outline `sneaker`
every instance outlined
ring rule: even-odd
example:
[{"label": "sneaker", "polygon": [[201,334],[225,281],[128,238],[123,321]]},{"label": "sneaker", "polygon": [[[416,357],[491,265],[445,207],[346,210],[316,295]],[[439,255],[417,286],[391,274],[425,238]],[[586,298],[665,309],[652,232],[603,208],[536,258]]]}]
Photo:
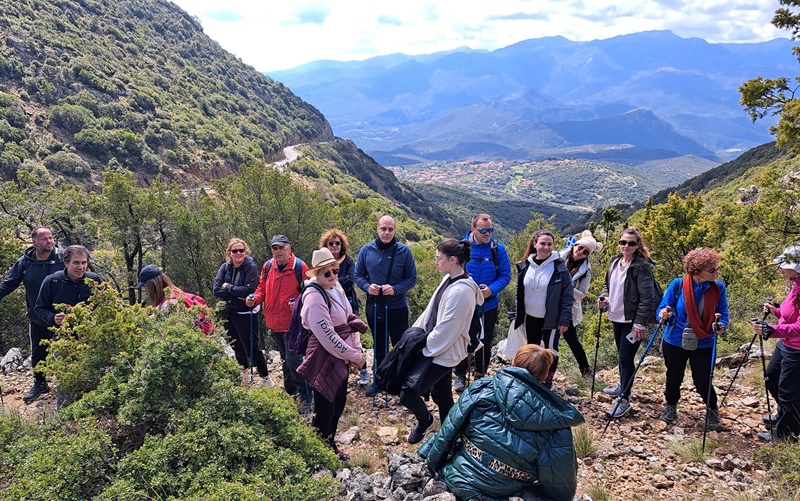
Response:
[{"label": "sneaker", "polygon": [[463,375],[456,375],[453,386],[456,392],[460,393],[464,391],[466,387],[466,383],[465,376]]},{"label": "sneaker", "polygon": [[37,380],[29,391],[22,398],[24,403],[28,404],[34,401],[41,395],[50,391],[46,381]]},{"label": "sneaker", "polygon": [[614,401],[610,409],[606,413],[609,417],[614,418],[619,418],[623,417],[629,413],[631,409],[631,405],[627,399],[623,399],[618,397]]},{"label": "sneaker", "polygon": [[581,373],[582,377],[586,380],[590,380],[594,378],[594,373],[592,369],[587,367],[588,368],[581,369]]},{"label": "sneaker", "polygon": [[757,438],[763,441],[768,443],[772,443],[776,438],[772,431],[768,431],[766,432],[761,432],[757,433]]},{"label": "sneaker", "polygon": [[603,389],[603,393],[610,396],[614,397],[618,397],[621,393],[621,389],[619,385],[608,387],[607,387]]},{"label": "sneaker", "polygon": [[675,405],[666,404],[663,410],[658,419],[668,424],[671,424],[677,420],[677,411]]},{"label": "sneaker", "polygon": [[275,385],[274,381],[268,376],[265,376],[261,378],[261,385],[266,388],[273,388]]},{"label": "sneaker", "polygon": [[722,426],[718,409],[708,409],[708,416],[707,420],[706,431],[714,431],[719,430]]},{"label": "sneaker", "polygon": [[775,414],[767,414],[763,416],[762,417],[762,421],[763,423],[768,425],[772,425],[776,424],[778,420],[778,416],[777,413],[773,413]]},{"label": "sneaker", "polygon": [[408,437],[408,443],[412,444],[416,444],[420,442],[424,437],[425,433],[429,427],[433,424],[434,420],[433,414],[429,413],[429,420],[424,424],[420,422],[417,423],[410,433]]},{"label": "sneaker", "polygon": [[359,378],[357,384],[362,387],[367,386],[370,382],[370,376],[369,372],[365,367],[364,369],[360,369],[359,374]]},{"label": "sneaker", "polygon": [[378,392],[378,390],[379,390],[377,386],[373,381],[373,384],[368,387],[366,391],[366,395],[367,397],[371,397],[375,396]]},{"label": "sneaker", "polygon": [[244,384],[249,384],[251,379],[250,369],[243,369],[242,372],[242,380]]}]

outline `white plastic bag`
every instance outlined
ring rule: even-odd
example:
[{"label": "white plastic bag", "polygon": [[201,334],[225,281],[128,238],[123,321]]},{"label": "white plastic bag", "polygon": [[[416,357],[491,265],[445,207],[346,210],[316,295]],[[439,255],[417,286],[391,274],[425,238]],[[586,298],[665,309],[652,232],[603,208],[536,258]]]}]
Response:
[{"label": "white plastic bag", "polygon": [[519,348],[527,344],[527,337],[524,323],[518,328],[514,328],[514,321],[512,320],[509,326],[509,329],[504,351],[504,357],[508,362],[512,362]]}]

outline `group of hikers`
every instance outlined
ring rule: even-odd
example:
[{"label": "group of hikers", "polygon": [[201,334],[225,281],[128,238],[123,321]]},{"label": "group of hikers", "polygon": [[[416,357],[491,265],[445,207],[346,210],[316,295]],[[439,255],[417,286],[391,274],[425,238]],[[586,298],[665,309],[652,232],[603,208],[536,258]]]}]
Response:
[{"label": "group of hikers", "polygon": [[[257,371],[262,386],[275,386],[258,339],[261,313],[281,358],[284,391],[296,398],[303,411],[313,410],[312,424],[342,460],[349,458],[335,443],[338,423],[346,405],[349,372],[358,374],[358,385],[374,398],[382,392],[394,393],[417,420],[406,439],[412,444],[421,443],[435,419],[423,397],[429,394],[437,408],[441,427],[419,449],[457,497],[489,499],[512,495],[535,485],[549,499],[572,499],[577,486],[577,462],[570,429],[585,421],[578,410],[552,391],[561,337],[567,342],[584,377],[594,380],[594,371],[576,333],[592,274],[589,257],[604,247],[587,230],[560,252],[555,250],[555,235],[547,230],[536,230],[517,264],[516,310],[511,329],[523,329],[527,343],[516,351],[511,365],[489,375],[489,364],[498,316],[499,294],[512,281],[511,264],[505,246],[493,237],[492,218],[476,213],[463,240],[445,239],[436,246],[435,266],[443,276],[423,313],[409,326],[408,291],[417,284],[417,269],[411,249],[397,240],[392,216],[380,217],[375,240],[362,246],[355,260],[347,254],[349,239],[338,229],[324,232],[309,264],[296,256],[286,235],[271,238],[271,258],[258,267],[243,239],[231,238],[213,284],[213,293],[224,305],[218,310],[244,378],[252,383]],[[614,399],[606,414],[609,420],[630,413],[636,356],[644,340],[647,352],[662,327],[662,350],[666,367],[665,404],[659,420],[675,423],[687,360],[696,390],[707,407],[704,431],[719,430],[722,426],[712,379],[717,338],[729,324],[725,284],[716,279],[721,257],[714,249],[697,248],[683,258],[685,276],[673,280],[663,294],[653,275],[654,263],[638,229],[631,227],[620,232],[617,254],[611,258],[597,305],[611,323],[618,355],[619,383],[602,390]],[[22,399],[29,404],[49,390],[46,379],[35,367],[48,355],[41,341],[52,338],[51,328],[61,324],[65,314],[52,305],[82,303],[92,294],[85,278],[101,282],[103,278],[89,271],[90,251],[77,244],[58,250],[50,228],[40,227],[31,232],[32,243],[0,283],[0,300],[24,283],[28,311],[34,384]],[[764,440],[797,439],[800,425],[800,246],[791,246],[774,259],[782,275],[793,287],[783,304],[765,303],[763,320],[753,319],[753,336],[780,338],[766,371],[768,391],[778,403],[777,412],[763,417],[771,429],[757,435]],[[145,290],[150,305],[165,311],[177,304],[196,305],[199,297],[180,290],[157,265],[142,268],[137,286]],[[371,330],[374,349],[372,375],[359,335]],[[298,350],[293,321],[300,322],[308,337]],[[365,294],[366,324],[358,316],[361,306],[356,286]],[[656,320],[660,326],[650,334],[647,327]],[[766,323],[768,314],[777,317],[777,324]],[[454,402],[453,390],[462,395]]]}]

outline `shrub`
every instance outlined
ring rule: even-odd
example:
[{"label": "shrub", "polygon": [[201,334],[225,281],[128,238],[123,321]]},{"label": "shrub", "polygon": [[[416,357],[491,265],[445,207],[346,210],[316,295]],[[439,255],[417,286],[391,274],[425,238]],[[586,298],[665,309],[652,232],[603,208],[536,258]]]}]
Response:
[{"label": "shrub", "polygon": [[83,176],[88,175],[91,171],[90,165],[78,155],[74,153],[63,151],[59,151],[46,157],[43,162],[45,166],[49,170],[66,174],[71,174],[77,176]]},{"label": "shrub", "polygon": [[53,124],[74,135],[93,122],[95,118],[91,111],[79,105],[70,104],[54,105],[50,110],[50,118]]}]

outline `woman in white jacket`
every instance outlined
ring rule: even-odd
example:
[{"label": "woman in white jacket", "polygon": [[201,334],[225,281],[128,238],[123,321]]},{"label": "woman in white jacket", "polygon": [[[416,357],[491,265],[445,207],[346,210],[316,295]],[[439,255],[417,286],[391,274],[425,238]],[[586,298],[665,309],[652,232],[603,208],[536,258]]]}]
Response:
[{"label": "woman in white jacket", "polygon": [[591,379],[593,375],[586,353],[578,337],[576,327],[582,320],[582,302],[588,291],[592,276],[591,268],[589,260],[591,254],[599,251],[603,248],[603,244],[595,240],[590,230],[585,230],[581,236],[572,247],[560,251],[560,256],[564,261],[572,278],[574,302],[572,308],[572,320],[568,328],[562,335],[576,359],[583,377]]},{"label": "woman in white jacket", "polygon": [[436,247],[436,267],[444,276],[424,311],[414,324],[428,332],[426,343],[422,353],[424,357],[410,371],[426,371],[415,388],[403,388],[400,394],[400,402],[416,416],[418,422],[409,435],[408,442],[414,444],[421,441],[427,429],[433,424],[434,418],[420,395],[429,391],[439,410],[440,420],[444,420],[453,405],[451,373],[454,367],[467,357],[467,347],[469,343],[469,329],[476,306],[483,304],[483,296],[478,286],[465,270],[465,264],[470,260],[470,243],[465,240],[446,239]]}]

